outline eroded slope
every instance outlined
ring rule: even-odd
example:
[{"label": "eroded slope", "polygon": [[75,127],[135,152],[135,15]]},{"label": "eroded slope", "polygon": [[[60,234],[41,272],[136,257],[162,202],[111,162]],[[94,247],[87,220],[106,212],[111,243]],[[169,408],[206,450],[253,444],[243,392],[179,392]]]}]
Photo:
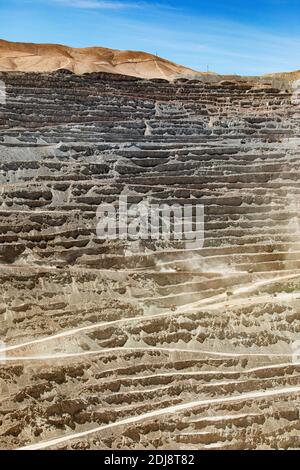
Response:
[{"label": "eroded slope", "polygon": [[[66,75],[8,73],[0,77],[7,84],[7,104],[1,107],[0,157],[0,245],[1,335],[2,339],[0,429],[1,448],[18,448],[32,445],[36,448],[208,449],[299,448],[300,367],[296,344],[300,340],[299,305],[300,241],[298,204],[299,184],[299,111],[290,93],[244,80],[209,83],[202,81],[146,81],[123,76],[93,74],[82,77]],[[127,241],[103,242],[96,238],[96,209],[101,202],[115,202],[126,192],[135,203],[147,196],[153,202],[200,202],[205,204],[205,248],[186,251],[180,242],[163,245],[150,240],[131,243]]]},{"label": "eroded slope", "polygon": [[148,79],[155,78],[171,79],[178,75],[186,74],[189,75],[198,73],[191,69],[179,65],[157,56],[147,53],[139,51],[124,51],[100,47],[74,48],[65,45],[51,44],[18,43],[0,40],[0,70],[6,72],[10,71],[23,72],[52,72],[60,69],[64,69],[77,74],[103,72],[129,75]]}]

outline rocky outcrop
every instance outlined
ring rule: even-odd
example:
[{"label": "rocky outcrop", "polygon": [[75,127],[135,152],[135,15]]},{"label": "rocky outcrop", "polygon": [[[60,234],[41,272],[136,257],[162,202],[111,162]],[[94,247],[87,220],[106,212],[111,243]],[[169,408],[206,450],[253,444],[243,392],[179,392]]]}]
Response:
[{"label": "rocky outcrop", "polygon": [[[0,438],[1,448],[28,447],[58,449],[252,449],[299,448],[299,344],[300,336],[299,299],[300,240],[298,200],[299,142],[299,110],[289,91],[247,80],[176,80],[171,82],[97,73],[80,76],[59,72],[51,74],[3,73],[0,77],[6,84],[7,102],[0,107],[0,289],[1,373]],[[181,241],[164,243],[151,240],[132,242],[126,240],[104,241],[96,237],[96,209],[101,202],[115,203],[124,192],[136,203],[147,197],[151,202],[199,202],[205,206],[205,243],[203,249],[184,250]]]}]

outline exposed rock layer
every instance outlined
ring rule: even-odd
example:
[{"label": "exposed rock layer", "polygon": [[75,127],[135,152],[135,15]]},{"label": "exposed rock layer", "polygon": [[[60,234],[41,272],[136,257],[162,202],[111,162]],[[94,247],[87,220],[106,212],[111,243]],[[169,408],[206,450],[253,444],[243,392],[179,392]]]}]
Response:
[{"label": "exposed rock layer", "polygon": [[[290,93],[242,80],[236,82],[174,81],[146,81],[118,75],[93,74],[82,77],[61,73],[49,74],[10,73],[1,75],[7,86],[7,104],[1,108],[0,151],[0,289],[1,293],[0,316],[1,337],[4,345],[1,364],[0,447],[15,448],[32,445],[43,448],[100,449],[222,449],[299,448],[300,368],[296,347],[300,337],[299,295],[300,243],[298,199],[299,193],[299,110]],[[180,241],[162,245],[154,241],[128,242],[102,242],[96,238],[96,208],[102,201],[115,202],[123,191],[130,193],[132,201],[139,202],[147,195],[152,202],[200,202],[205,204],[205,244],[203,250],[185,251]]]}]

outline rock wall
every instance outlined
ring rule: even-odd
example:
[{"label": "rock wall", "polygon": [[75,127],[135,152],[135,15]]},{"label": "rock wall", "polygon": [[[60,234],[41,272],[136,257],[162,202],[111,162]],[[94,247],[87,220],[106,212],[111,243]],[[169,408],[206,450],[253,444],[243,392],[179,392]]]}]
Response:
[{"label": "rock wall", "polygon": [[[79,77],[65,72],[49,74],[1,73],[0,79],[6,83],[7,101],[0,108],[0,330],[2,345],[0,349],[0,448],[103,449],[223,449],[300,448],[300,367],[300,238],[298,202],[299,190],[299,110],[288,91],[275,89],[270,85],[245,80],[178,80],[172,83],[161,80],[142,80],[118,75],[90,74]],[[203,249],[185,250],[181,241],[159,242],[151,240],[99,240],[96,235],[96,211],[100,203],[115,203],[121,194],[130,194],[130,201],[138,203],[146,198],[155,203],[202,203],[205,208],[205,241]]]}]

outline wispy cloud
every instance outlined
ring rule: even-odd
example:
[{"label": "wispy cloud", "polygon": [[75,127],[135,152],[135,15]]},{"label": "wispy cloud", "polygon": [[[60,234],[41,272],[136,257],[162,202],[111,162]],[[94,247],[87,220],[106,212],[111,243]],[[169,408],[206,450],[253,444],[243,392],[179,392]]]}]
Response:
[{"label": "wispy cloud", "polygon": [[139,7],[139,3],[133,3],[117,1],[111,1],[89,0],[52,0],[52,2],[65,6],[74,8],[89,9],[112,10],[118,10],[122,9],[135,8]]},{"label": "wispy cloud", "polygon": [[173,8],[169,6],[157,3],[157,4],[150,3],[142,1],[135,1],[131,2],[114,0],[109,1],[95,0],[51,0],[51,1],[61,5],[73,8],[87,9],[104,10],[114,10],[137,9],[146,8],[151,6],[151,8],[156,8],[160,7]]}]

